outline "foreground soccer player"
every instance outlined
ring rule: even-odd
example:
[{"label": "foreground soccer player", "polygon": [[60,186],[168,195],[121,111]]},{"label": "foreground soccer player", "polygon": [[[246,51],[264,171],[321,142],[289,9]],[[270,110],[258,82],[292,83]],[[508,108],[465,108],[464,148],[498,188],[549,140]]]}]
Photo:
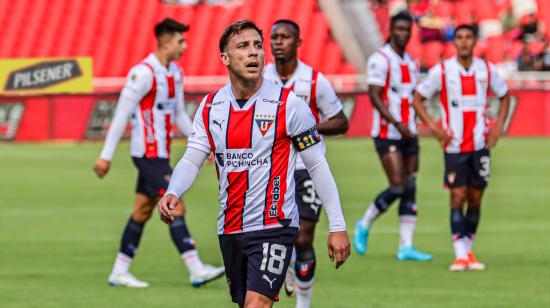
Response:
[{"label": "foreground soccer player", "polygon": [[[109,284],[131,287],[147,287],[148,283],[137,279],[128,271],[138,247],[145,223],[150,219],[155,204],[166,190],[172,170],[169,163],[171,136],[171,128],[174,123],[183,135],[188,136],[192,131],[192,124],[184,109],[182,75],[178,67],[173,61],[179,59],[186,48],[186,44],[182,33],[188,30],[188,26],[171,19],[166,19],[155,26],[155,33],[158,43],[157,52],[150,55],[131,69],[125,86],[121,93],[112,123],[109,129],[103,149],[93,168],[97,175],[101,178],[107,174],[117,145],[125,130],[128,118],[132,114],[131,157],[138,170],[138,178],[133,212],[123,233],[119,252],[108,280]],[[223,275],[223,267],[214,267],[202,263],[195,248],[194,241],[188,231],[184,218],[185,209],[182,202],[178,202],[178,206],[174,211],[175,221],[169,229],[173,241],[188,269],[192,286],[199,286]]]},{"label": "foreground soccer player", "polygon": [[387,44],[369,58],[367,66],[367,70],[370,99],[374,107],[372,134],[377,152],[389,182],[389,187],[380,193],[367,209],[362,219],[356,222],[354,236],[354,246],[357,252],[362,255],[366,253],[369,232],[374,221],[385,212],[396,199],[400,199],[398,214],[400,221],[400,239],[397,260],[428,261],[432,259],[431,255],[419,251],[413,247],[413,238],[417,217],[416,192],[416,176],[418,169],[418,158],[419,148],[416,133],[416,123],[415,114],[411,104],[415,85],[417,80],[417,68],[415,62],[405,49],[411,35],[413,20],[407,12],[402,12],[392,17],[390,25],[390,38]]},{"label": "foreground soccer player", "polygon": [[[450,219],[453,243],[456,259],[450,267],[450,271],[483,270],[485,265],[477,261],[472,249],[480,217],[480,210],[483,193],[488,183],[490,171],[490,149],[495,146],[502,132],[509,105],[508,89],[492,64],[473,56],[476,40],[476,29],[468,25],[461,25],[455,29],[454,42],[457,56],[448,59],[433,67],[426,78],[417,88],[413,103],[418,114],[439,141],[445,151],[445,183],[450,190],[450,202],[451,212]],[[433,96],[436,92],[440,92],[442,119],[441,123],[443,127],[439,126],[427,112],[422,103],[425,99]],[[489,89],[499,98],[501,103],[497,121],[489,131],[487,125],[486,113]],[[467,201],[468,206],[464,216],[464,206]]]},{"label": "foreground soccer player", "polygon": [[[297,59],[298,48],[302,43],[299,26],[291,20],[278,20],[272,25],[271,44],[271,51],[276,63],[265,67],[264,77],[283,87],[289,88],[299,97],[304,98],[315,118],[317,131],[321,134],[328,135],[338,135],[346,132],[348,127],[348,121],[342,110],[343,108],[330,83],[323,75]],[[294,292],[294,284],[297,289],[297,296],[296,307],[303,308],[310,306],[316,262],[316,258],[313,246],[315,227],[319,219],[321,202],[316,192],[316,188],[301,158],[298,155],[294,174],[295,184],[295,197],[298,208],[300,225],[295,243],[296,255],[296,261],[292,260],[285,281],[285,290],[288,296]],[[321,141],[324,152],[325,144]]]},{"label": "foreground soccer player", "polygon": [[288,89],[283,88],[263,78],[264,54],[262,33],[252,21],[242,20],[229,25],[221,36],[219,46],[222,61],[229,71],[230,83],[218,91],[207,96],[201,103],[195,115],[193,133],[190,137],[185,154],[176,167],[167,192],[159,203],[159,213],[163,222],[173,223],[173,209],[178,205],[178,198],[188,190],[198,175],[200,167],[211,151],[214,151],[219,182],[221,210],[218,219],[218,233],[230,293],[233,301],[243,307],[271,307],[283,283],[290,260],[298,226],[298,211],[294,197],[294,175],[296,156],[299,152],[324,204],[329,220],[328,253],[338,268],[349,257],[350,249],[345,222],[341,209],[337,188],[324,155],[319,134],[315,128],[315,120],[307,104]]}]

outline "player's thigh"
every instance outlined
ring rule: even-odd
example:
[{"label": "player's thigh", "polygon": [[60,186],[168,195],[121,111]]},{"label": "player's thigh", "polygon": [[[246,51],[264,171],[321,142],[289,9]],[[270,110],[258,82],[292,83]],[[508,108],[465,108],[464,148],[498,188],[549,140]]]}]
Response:
[{"label": "player's thigh", "polygon": [[476,187],[472,186],[468,186],[467,189],[467,195],[468,207],[475,208],[479,208],[481,205],[482,198],[484,193],[484,188]]},{"label": "player's thigh", "polygon": [[246,293],[245,303],[243,307],[248,308],[269,308],[273,306],[274,300],[269,297],[254,291],[253,291],[248,290]]},{"label": "player's thigh", "polygon": [[313,241],[315,236],[315,229],[317,222],[300,218],[300,227],[297,234],[295,244],[296,249],[300,252],[305,251],[312,249],[313,245]]},{"label": "player's thigh", "polygon": [[247,291],[253,291],[268,297],[275,301],[285,279],[286,273],[291,260],[292,251],[297,232],[296,228],[284,227],[282,228],[269,229],[246,233],[246,247],[245,251],[247,258]]},{"label": "player's thigh", "polygon": [[404,161],[405,175],[409,175],[413,174],[417,172],[419,167],[419,146],[417,138],[402,140],[402,144],[401,148]]},{"label": "player's thigh", "polygon": [[146,222],[151,216],[155,205],[155,199],[148,196],[142,193],[136,193],[132,215],[133,220],[142,223]]},{"label": "player's thigh", "polygon": [[391,186],[404,186],[405,180],[405,172],[403,156],[400,151],[396,151],[392,152],[390,151],[380,156],[381,163]]},{"label": "player's thigh", "polygon": [[242,306],[245,302],[247,287],[246,283],[247,281],[246,277],[247,259],[244,250],[243,244],[244,234],[235,234],[219,235],[219,243],[222,254],[229,291],[233,302]]},{"label": "player's thigh", "polygon": [[404,163],[405,173],[406,175],[410,175],[414,174],[418,172],[419,164],[419,158],[418,154],[414,154],[416,155],[405,156],[404,159]]}]

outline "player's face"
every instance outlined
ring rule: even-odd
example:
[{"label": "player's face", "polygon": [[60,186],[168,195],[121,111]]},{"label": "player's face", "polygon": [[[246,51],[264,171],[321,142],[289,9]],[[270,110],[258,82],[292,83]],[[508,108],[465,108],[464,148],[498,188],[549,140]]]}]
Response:
[{"label": "player's face", "polygon": [[467,29],[463,29],[456,32],[454,40],[454,45],[456,49],[457,55],[458,57],[465,58],[472,57],[476,42],[476,38],[474,34],[471,30]]},{"label": "player's face", "polygon": [[222,62],[227,66],[229,71],[243,79],[249,81],[253,81],[261,78],[264,65],[265,53],[263,47],[263,42],[259,33],[253,29],[244,29],[239,33],[232,36],[229,40],[227,46],[221,56],[222,58]]},{"label": "player's face", "polygon": [[290,25],[284,24],[277,24],[272,27],[271,41],[270,44],[272,54],[275,60],[285,60],[293,58],[296,58],[297,50],[301,43],[301,40],[297,36],[294,30]]},{"label": "player's face", "polygon": [[167,39],[166,46],[168,52],[173,60],[180,60],[184,52],[187,48],[187,44],[184,38],[182,33],[177,32],[172,35],[169,35]]},{"label": "player's face", "polygon": [[401,48],[405,48],[411,36],[412,27],[412,23],[407,20],[398,20],[391,26],[391,39],[394,43],[396,45]]}]

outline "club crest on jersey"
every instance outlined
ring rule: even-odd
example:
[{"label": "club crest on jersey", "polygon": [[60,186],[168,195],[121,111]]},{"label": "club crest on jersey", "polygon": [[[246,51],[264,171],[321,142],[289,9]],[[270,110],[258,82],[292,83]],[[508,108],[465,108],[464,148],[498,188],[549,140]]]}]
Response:
[{"label": "club crest on jersey", "polygon": [[274,121],[275,116],[273,115],[264,115],[260,114],[255,116],[255,122],[263,136],[265,136],[266,132],[269,130],[272,125]]}]

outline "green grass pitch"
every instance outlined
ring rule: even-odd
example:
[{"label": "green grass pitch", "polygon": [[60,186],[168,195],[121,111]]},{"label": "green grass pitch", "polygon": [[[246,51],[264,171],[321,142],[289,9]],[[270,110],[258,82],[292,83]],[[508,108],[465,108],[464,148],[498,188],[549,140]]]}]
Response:
[{"label": "green grass pitch", "polygon": [[[97,143],[69,144],[21,144],[1,143],[0,151],[0,307],[232,307],[224,278],[197,290],[190,286],[186,271],[173,246],[166,226],[155,216],[147,226],[132,270],[136,276],[151,283],[150,289],[140,290],[109,287],[106,281],[119,244],[119,237],[131,210],[136,173],[128,155],[128,142],[119,146],[110,174],[103,180],[97,179],[91,169],[101,145]],[[399,263],[394,259],[398,241],[398,221],[395,206],[374,225],[366,257],[353,254],[341,269],[335,271],[326,254],[327,223],[324,214],[318,228],[315,244],[318,260],[313,307],[550,307],[550,139],[508,139],[502,140],[493,154],[491,181],[485,197],[479,234],[475,249],[480,260],[488,265],[484,272],[449,273],[448,266],[453,258],[449,227],[448,193],[442,186],[442,153],[433,139],[423,139],[418,184],[419,219],[415,240],[416,247],[434,254],[434,261],[427,263]],[[377,193],[387,184],[371,141],[367,139],[329,139],[328,144],[329,161],[338,185],[350,233],[354,223]],[[204,166],[199,178],[185,198],[188,210],[187,220],[203,261],[222,264],[215,227],[218,210],[216,177],[213,166]],[[184,150],[184,142],[174,143],[174,164]],[[293,307],[294,301],[281,294],[280,307]]]}]

